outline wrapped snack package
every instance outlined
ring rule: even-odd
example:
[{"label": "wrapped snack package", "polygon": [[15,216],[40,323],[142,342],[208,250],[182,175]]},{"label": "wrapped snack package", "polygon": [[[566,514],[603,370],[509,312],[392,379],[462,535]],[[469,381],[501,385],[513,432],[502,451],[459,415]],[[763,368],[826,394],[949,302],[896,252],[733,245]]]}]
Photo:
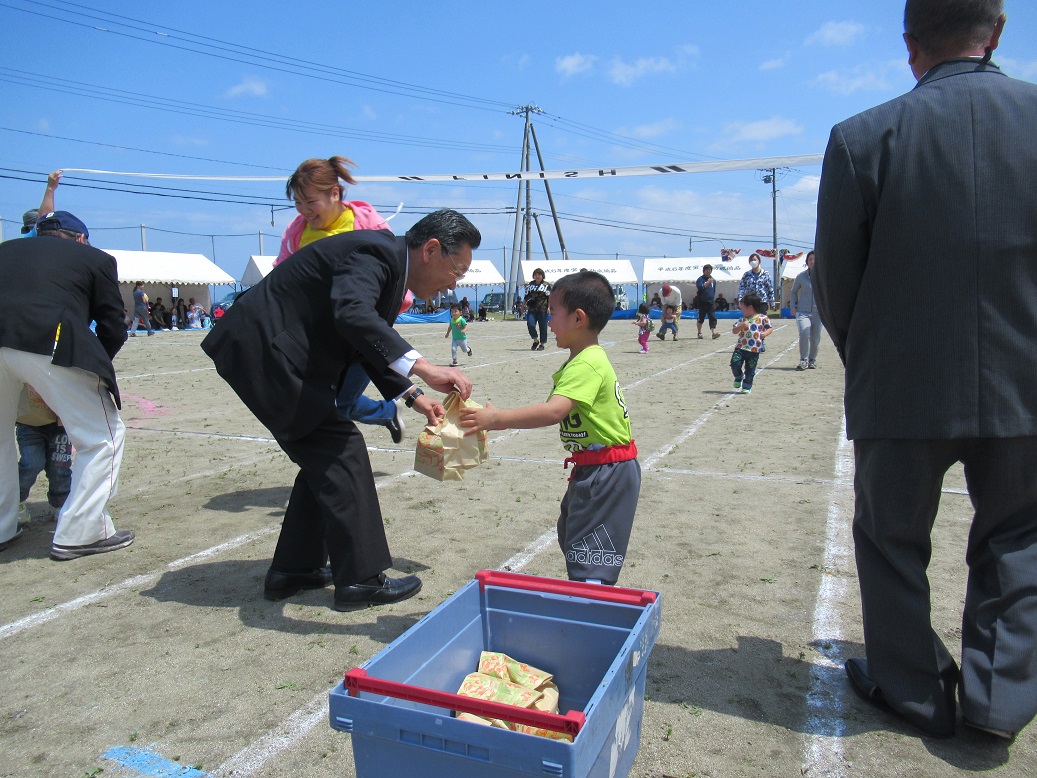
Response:
[{"label": "wrapped snack package", "polygon": [[[559,691],[552,679],[552,675],[514,659],[503,653],[483,651],[480,657],[478,671],[467,676],[458,691],[461,695],[531,708],[549,713],[558,714]],[[458,713],[456,718],[486,725],[509,729],[518,732],[572,742],[572,735],[535,727],[481,717],[473,714]]]},{"label": "wrapped snack package", "polygon": [[486,447],[487,431],[480,431],[475,435],[466,437],[460,423],[459,408],[464,407],[482,408],[472,400],[463,401],[457,392],[451,392],[443,403],[446,413],[438,425],[427,425],[419,435],[415,455],[415,471],[440,481],[463,480],[465,470],[478,466],[487,459]]}]

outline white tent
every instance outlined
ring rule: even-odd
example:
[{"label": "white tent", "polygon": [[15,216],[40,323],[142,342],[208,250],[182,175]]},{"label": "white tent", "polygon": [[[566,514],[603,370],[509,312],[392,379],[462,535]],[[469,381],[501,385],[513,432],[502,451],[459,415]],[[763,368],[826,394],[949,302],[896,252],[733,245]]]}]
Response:
[{"label": "white tent", "polygon": [[560,260],[538,261],[521,261],[520,266],[523,283],[530,283],[534,269],[538,268],[543,269],[547,283],[553,283],[562,277],[583,270],[589,270],[597,272],[606,277],[612,285],[635,285],[639,282],[630,260]]},{"label": "white tent", "polygon": [[465,276],[458,284],[458,286],[483,286],[502,285],[506,282],[501,274],[490,260],[473,260]]},{"label": "white tent", "polygon": [[[683,302],[689,305],[697,293],[696,281],[702,274],[702,267],[707,264],[713,265],[712,277],[717,281],[717,295],[723,295],[734,309],[737,300],[739,283],[744,273],[749,271],[748,254],[737,256],[729,261],[724,261],[719,257],[707,257],[694,259],[662,258],[646,258],[644,262],[643,281],[647,288],[649,300],[655,293],[660,292],[661,284],[665,282],[680,289]],[[804,266],[802,260],[788,264],[784,273],[797,273],[796,265]],[[764,271],[773,276],[770,259],[763,258],[762,265]]]},{"label": "white tent", "polygon": [[208,311],[212,304],[209,286],[216,284],[235,285],[235,280],[202,254],[116,250],[106,250],[116,259],[120,289],[126,309],[132,313],[133,307],[132,289],[137,281],[144,281],[144,290],[152,301],[162,298],[165,305],[170,309],[172,300],[179,297],[186,299],[193,298]]},{"label": "white tent", "polygon": [[251,255],[240,281],[241,286],[251,286],[260,282],[272,269],[277,256]]}]

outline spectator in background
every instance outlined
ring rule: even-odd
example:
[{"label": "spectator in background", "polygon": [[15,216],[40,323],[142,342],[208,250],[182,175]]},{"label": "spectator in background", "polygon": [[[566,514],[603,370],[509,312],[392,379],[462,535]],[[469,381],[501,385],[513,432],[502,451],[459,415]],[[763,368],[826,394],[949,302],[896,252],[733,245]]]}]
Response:
[{"label": "spectator in background", "polygon": [[533,270],[531,282],[526,285],[524,299],[528,332],[533,342],[531,350],[544,350],[548,335],[547,330],[549,298],[552,286],[546,282],[546,275],[540,267]]},{"label": "spectator in background", "polygon": [[709,321],[709,328],[712,334],[712,339],[717,339],[721,335],[716,331],[717,321],[715,314],[716,292],[716,282],[711,275],[713,268],[712,264],[705,264],[703,268],[703,272],[696,282],[696,286],[698,290],[698,310],[697,333],[698,339],[702,339],[702,328],[703,322],[707,317]]},{"label": "spectator in background", "polygon": [[730,308],[730,304],[722,294],[718,294],[715,301],[715,310],[719,312],[727,312]]},{"label": "spectator in background", "polygon": [[162,297],[158,297],[151,305],[149,314],[152,321],[155,326],[160,329],[172,329],[169,320],[169,313],[162,301]]},{"label": "spectator in background", "polygon": [[148,298],[143,289],[143,281],[138,281],[135,285],[133,292],[134,309],[133,318],[130,327],[130,337],[136,337],[138,322],[144,324],[147,330],[148,337],[153,334],[148,305]]},{"label": "spectator in background", "polygon": [[766,304],[769,308],[774,306],[774,292],[772,280],[769,274],[762,270],[760,255],[754,252],[749,257],[750,270],[744,273],[739,283],[738,298],[739,303],[747,294],[754,294],[758,296],[761,302]]},{"label": "spectator in background", "polygon": [[799,344],[800,360],[797,366],[797,370],[815,369],[822,328],[820,316],[814,297],[811,273],[815,260],[815,253],[812,249],[807,254],[805,259],[806,269],[797,276],[793,284],[790,296],[791,315],[796,319],[799,333]]}]

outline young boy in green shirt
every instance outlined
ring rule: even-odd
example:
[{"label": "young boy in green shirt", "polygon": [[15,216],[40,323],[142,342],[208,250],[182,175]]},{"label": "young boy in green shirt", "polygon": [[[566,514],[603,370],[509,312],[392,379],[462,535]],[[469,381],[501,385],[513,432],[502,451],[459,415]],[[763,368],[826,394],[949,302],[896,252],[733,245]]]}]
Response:
[{"label": "young boy in green shirt", "polygon": [[452,337],[451,351],[452,357],[452,367],[458,364],[457,359],[458,349],[465,351],[470,358],[474,354],[467,341],[467,321],[462,317],[460,305],[456,304],[452,304],[450,308],[450,323],[444,337]]},{"label": "young boy in green shirt", "polygon": [[593,271],[581,271],[558,280],[549,301],[550,325],[558,346],[571,352],[565,364],[553,375],[554,389],[545,403],[512,409],[498,409],[487,403],[485,408],[461,408],[461,425],[472,434],[480,430],[544,427],[559,423],[562,446],[570,453],[564,465],[575,465],[561,508],[556,530],[570,579],[615,585],[625,557],[640,490],[641,474],[627,411],[617,377],[597,338],[614,311],[614,295],[608,279]]}]

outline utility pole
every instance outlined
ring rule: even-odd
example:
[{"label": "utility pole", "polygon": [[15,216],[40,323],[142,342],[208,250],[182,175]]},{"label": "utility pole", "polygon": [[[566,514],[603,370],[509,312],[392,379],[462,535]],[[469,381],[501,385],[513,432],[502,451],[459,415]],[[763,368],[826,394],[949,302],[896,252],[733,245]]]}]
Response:
[{"label": "utility pole", "polygon": [[261,229],[258,234],[259,238],[259,252],[260,256],[264,255],[263,234]]},{"label": "utility pole", "polygon": [[140,224],[141,234],[141,251],[147,251],[146,238],[146,228],[144,224]]},{"label": "utility pole", "polygon": [[780,311],[781,301],[781,280],[779,274],[779,265],[780,259],[778,254],[777,221],[776,197],[777,193],[776,184],[776,168],[771,168],[763,178],[763,182],[771,184],[772,190],[772,240],[773,258],[772,262],[773,270],[772,278],[774,283],[775,293],[775,301]]}]

